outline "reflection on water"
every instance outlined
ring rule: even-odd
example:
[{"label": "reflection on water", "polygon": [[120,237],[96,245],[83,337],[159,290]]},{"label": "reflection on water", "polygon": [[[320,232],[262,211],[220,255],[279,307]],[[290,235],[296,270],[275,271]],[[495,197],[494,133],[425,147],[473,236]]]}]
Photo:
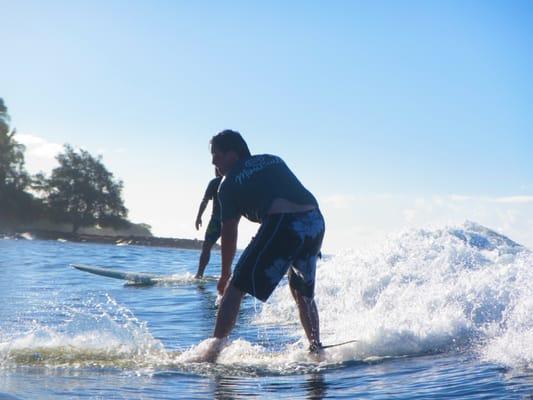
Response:
[{"label": "reflection on water", "polygon": [[325,373],[317,372],[306,375],[296,375],[288,377],[281,376],[276,378],[266,377],[262,380],[254,378],[249,378],[220,376],[214,377],[214,398],[218,400],[243,399],[254,398],[266,393],[266,397],[297,398],[319,400],[326,398],[328,385],[325,378]]},{"label": "reflection on water", "polygon": [[317,399],[317,400],[321,399],[326,398],[328,385],[325,380],[324,373],[314,373],[309,375],[307,380],[305,384],[304,383],[304,388],[307,394],[307,399]]},{"label": "reflection on water", "polygon": [[242,383],[239,388],[240,380],[232,377],[224,377],[218,376],[214,378],[214,399],[219,400],[234,399],[238,398],[245,393],[239,393],[243,388]]}]

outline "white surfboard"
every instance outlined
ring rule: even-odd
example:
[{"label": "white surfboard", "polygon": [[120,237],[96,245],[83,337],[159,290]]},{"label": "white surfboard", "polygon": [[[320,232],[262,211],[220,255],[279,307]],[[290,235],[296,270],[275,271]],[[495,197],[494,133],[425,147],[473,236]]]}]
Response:
[{"label": "white surfboard", "polygon": [[197,279],[191,274],[186,274],[181,276],[175,275],[162,275],[147,273],[126,272],[122,270],[110,268],[104,268],[96,266],[80,264],[71,264],[72,267],[82,271],[97,275],[126,281],[128,284],[149,286],[159,284],[163,285],[168,284],[172,285],[189,284],[202,284],[208,282],[215,282],[219,279],[214,276],[205,276],[201,279]]},{"label": "white surfboard", "polygon": [[143,285],[153,285],[158,283],[170,277],[166,277],[162,275],[151,274],[147,273],[141,273],[127,272],[115,269],[109,268],[103,268],[94,266],[79,264],[72,264],[72,267],[82,271],[102,276],[107,277],[123,280],[133,283]]}]

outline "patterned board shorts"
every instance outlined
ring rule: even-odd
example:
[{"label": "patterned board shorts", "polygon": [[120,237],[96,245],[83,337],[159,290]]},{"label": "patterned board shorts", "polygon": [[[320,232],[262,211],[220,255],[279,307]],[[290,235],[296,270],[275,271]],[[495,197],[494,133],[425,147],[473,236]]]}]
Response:
[{"label": "patterned board shorts", "polygon": [[263,222],[258,232],[241,256],[234,270],[231,283],[241,291],[248,293],[262,301],[266,301],[280,281],[287,272],[290,286],[304,296],[312,298],[314,294],[316,263],[319,256],[325,229],[324,219],[318,208],[310,211],[300,213],[278,214],[269,215]]},{"label": "patterned board shorts", "polygon": [[221,223],[220,219],[215,217],[211,217],[211,218],[206,229],[204,240],[207,242],[215,243],[220,237],[221,235]]}]

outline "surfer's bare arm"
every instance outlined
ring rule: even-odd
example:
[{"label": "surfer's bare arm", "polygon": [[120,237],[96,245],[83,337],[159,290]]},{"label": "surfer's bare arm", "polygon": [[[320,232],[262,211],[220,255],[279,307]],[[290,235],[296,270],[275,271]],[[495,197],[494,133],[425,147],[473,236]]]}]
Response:
[{"label": "surfer's bare arm", "polygon": [[219,293],[223,294],[228,280],[231,274],[231,267],[235,255],[238,232],[239,217],[235,219],[230,219],[222,222],[221,233],[221,242],[222,268],[221,275],[217,287]]},{"label": "surfer's bare arm", "polygon": [[199,228],[202,224],[202,222],[201,218],[205,210],[208,203],[209,199],[204,197],[201,202],[199,208],[195,224],[196,229],[199,230]]}]

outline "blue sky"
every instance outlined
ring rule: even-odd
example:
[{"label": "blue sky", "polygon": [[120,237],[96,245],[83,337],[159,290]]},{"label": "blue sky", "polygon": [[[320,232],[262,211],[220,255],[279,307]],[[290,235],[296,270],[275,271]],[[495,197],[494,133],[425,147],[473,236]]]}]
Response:
[{"label": "blue sky", "polygon": [[[225,128],[237,129],[245,136],[253,153],[279,153],[318,198],[328,220],[327,246],[333,251],[363,246],[397,230],[473,220],[500,231],[533,248],[533,34],[533,3],[527,1],[367,2],[360,1],[304,2],[51,1],[1,1],[0,45],[3,53],[0,80],[0,90],[22,142],[27,145],[27,167],[33,172],[50,169],[63,142],[103,155],[106,166],[125,182],[124,198],[133,221],[150,223],[157,235],[203,238],[192,226],[199,201],[212,172],[207,142],[212,135]],[[239,243],[243,247],[256,227],[244,224]]]}]

